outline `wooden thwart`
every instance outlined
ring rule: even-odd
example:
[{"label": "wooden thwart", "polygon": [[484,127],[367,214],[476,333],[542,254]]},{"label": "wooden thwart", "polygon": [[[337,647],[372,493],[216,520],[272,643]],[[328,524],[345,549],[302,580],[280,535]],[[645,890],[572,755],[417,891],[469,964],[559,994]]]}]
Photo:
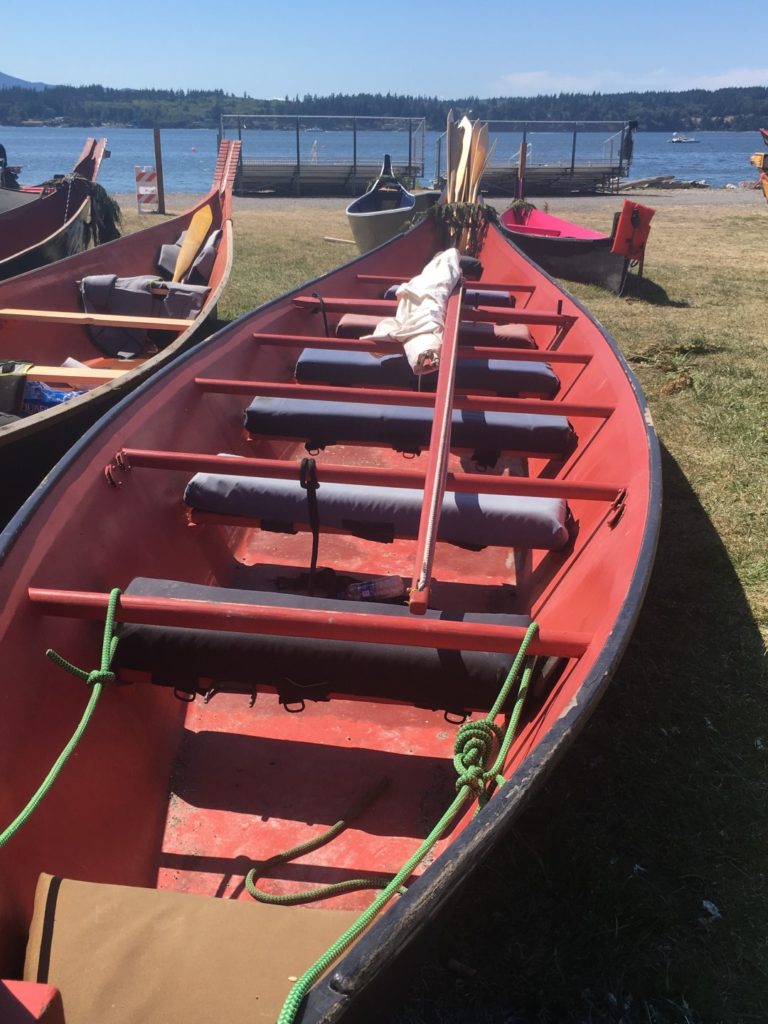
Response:
[{"label": "wooden thwart", "polygon": [[27,379],[51,384],[58,383],[74,387],[94,387],[111,381],[122,376],[128,370],[108,369],[97,369],[86,367],[62,367],[42,365],[34,365],[27,373]]},{"label": "wooden thwart", "polygon": [[105,326],[175,331],[183,331],[194,323],[194,319],[184,319],[136,316],[30,309],[0,308],[0,320],[16,320],[49,323],[76,324],[90,326]]}]

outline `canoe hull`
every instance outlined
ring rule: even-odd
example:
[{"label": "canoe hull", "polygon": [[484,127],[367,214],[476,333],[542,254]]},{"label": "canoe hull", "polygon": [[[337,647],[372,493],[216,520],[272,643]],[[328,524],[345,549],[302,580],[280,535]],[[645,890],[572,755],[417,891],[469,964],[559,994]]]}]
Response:
[{"label": "canoe hull", "polygon": [[0,262],[0,279],[6,279],[20,275],[81,252],[87,247],[86,223],[89,218],[90,202],[86,199],[79,204],[76,215],[69,219],[65,227],[46,238],[38,244],[30,247],[18,255]]},{"label": "canoe hull", "polygon": [[96,178],[106,148],[106,139],[97,140],[89,139],[72,173],[54,190],[42,193],[31,201],[18,203],[11,199],[9,208],[0,215],[0,279],[5,279],[31,271],[47,264],[83,251],[88,241],[86,223],[90,218],[90,185]]},{"label": "canoe hull", "polygon": [[422,213],[439,198],[440,192],[433,190],[412,194],[392,175],[390,158],[386,155],[381,174],[369,190],[349,205],[346,211],[351,232],[361,254],[376,248],[405,230],[416,214]]},{"label": "canoe hull", "polygon": [[412,219],[423,213],[437,202],[441,193],[435,190],[425,190],[425,191],[413,193],[414,203],[412,207],[357,215],[349,207],[347,211],[350,228],[359,252],[363,254],[385,243],[406,229]]},{"label": "canoe hull", "polygon": [[624,291],[629,266],[624,258],[611,252],[613,236],[603,234],[532,208],[511,209],[502,214],[501,222],[511,241],[549,275],[571,281],[598,284],[618,294]]},{"label": "canoe hull", "polygon": [[597,284],[607,288],[617,294],[621,294],[625,286],[627,271],[626,259],[611,252],[611,239],[607,236],[601,239],[555,238],[527,235],[510,230],[509,237],[520,250],[550,275],[570,281]]},{"label": "canoe hull", "polygon": [[[42,849],[47,855],[45,870],[124,885],[155,885],[214,895],[237,868],[233,861],[244,841],[257,857],[264,844],[270,854],[307,834],[308,822],[328,825],[339,818],[341,795],[392,766],[408,767],[407,782],[381,818],[373,811],[355,834],[337,837],[327,855],[306,869],[314,881],[361,868],[391,870],[391,860],[404,861],[437,818],[433,807],[455,790],[450,775],[452,718],[415,696],[413,708],[362,700],[324,700],[290,716],[259,691],[256,711],[248,712],[246,695],[217,694],[209,705],[176,703],[164,688],[136,684],[112,689],[87,745],[59,779],[55,801],[45,805],[0,858],[9,883],[2,905],[5,970],[14,957],[14,936],[24,931]],[[19,724],[41,707],[63,733],[83,702],[77,683],[67,689],[35,650],[50,643],[79,664],[90,664],[99,646],[94,622],[40,613],[29,605],[29,586],[96,592],[127,585],[138,572],[208,584],[257,576],[266,556],[251,528],[211,523],[188,527],[180,494],[189,471],[118,468],[113,455],[122,449],[285,458],[286,440],[247,442],[242,436],[242,403],[224,390],[205,392],[206,380],[291,382],[296,351],[265,339],[284,334],[317,338],[317,316],[300,301],[318,291],[329,304],[351,294],[379,303],[382,279],[414,274],[437,248],[431,223],[235,322],[161,371],[97,423],[62,460],[10,524],[0,540],[0,653],[5,665],[6,714],[0,722],[0,770],[26,792],[59,736],[33,735],[35,757],[20,758]],[[437,857],[311,992],[298,1019],[306,1022],[362,1020],[376,991],[392,997],[385,987],[416,941],[507,828],[585,724],[626,649],[650,576],[660,517],[660,468],[658,446],[641,390],[615,344],[580,306],[491,229],[482,252],[485,280],[518,286],[519,312],[527,310],[537,347],[558,364],[567,398],[561,401],[581,436],[577,450],[561,459],[530,457],[529,475],[543,486],[621,484],[612,506],[573,498],[579,528],[573,548],[520,563],[516,598],[547,631],[558,628],[587,635],[585,654],[573,659],[529,712],[505,770],[506,783],[476,818],[467,812],[438,844]],[[476,588],[480,567],[487,563],[494,588],[509,582],[509,551],[503,548],[485,564],[483,553],[452,551],[440,568]],[[174,779],[174,803],[164,835],[168,779],[181,732],[186,737],[179,768],[197,751],[199,776]],[[322,536],[321,558],[330,565],[337,551],[361,553],[370,542]],[[348,466],[404,469],[401,457],[385,452],[378,463],[366,448]],[[378,547],[363,568],[381,575],[397,553],[397,543]],[[546,319],[561,300],[569,331],[554,346]],[[298,538],[286,536],[270,541],[268,575],[274,576],[282,552]],[[317,457],[323,499],[323,473],[341,460],[329,452]],[[0,815],[7,820],[15,801],[0,793]],[[293,769],[283,760],[293,740],[299,747]],[[231,777],[231,790],[219,791],[217,769]],[[371,897],[353,894],[349,907],[366,906]],[[103,828],[103,802],[110,802],[110,829]],[[114,488],[104,479],[105,464],[114,467]],[[227,735],[215,731],[218,715],[228,724]],[[217,843],[205,845],[205,833],[214,826]],[[379,275],[367,284],[358,275]]]}]

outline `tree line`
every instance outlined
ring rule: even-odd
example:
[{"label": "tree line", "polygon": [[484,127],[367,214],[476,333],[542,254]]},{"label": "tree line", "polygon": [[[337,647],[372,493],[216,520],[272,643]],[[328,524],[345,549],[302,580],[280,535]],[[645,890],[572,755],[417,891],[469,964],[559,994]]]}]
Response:
[{"label": "tree line", "polygon": [[266,114],[368,116],[425,116],[428,129],[443,130],[448,109],[485,120],[576,121],[636,120],[641,131],[754,130],[768,125],[768,88],[758,86],[707,90],[631,92],[605,94],[562,93],[550,96],[481,98],[472,96],[448,100],[431,97],[375,93],[310,95],[267,100],[203,90],[115,89],[94,85],[78,87],[57,86],[39,90],[17,87],[0,89],[0,124],[19,125],[28,121],[81,126],[107,125],[169,128],[218,127],[221,115]]}]

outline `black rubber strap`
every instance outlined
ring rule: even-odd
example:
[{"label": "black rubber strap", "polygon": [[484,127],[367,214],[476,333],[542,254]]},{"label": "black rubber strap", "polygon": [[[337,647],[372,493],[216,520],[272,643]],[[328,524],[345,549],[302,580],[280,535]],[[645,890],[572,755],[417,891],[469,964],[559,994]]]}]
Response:
[{"label": "black rubber strap", "polygon": [[315,297],[318,300],[324,323],[325,337],[329,337],[329,330],[327,314],[324,299],[318,292],[313,292],[311,297]]},{"label": "black rubber strap", "polygon": [[309,596],[313,595],[315,573],[317,565],[319,546],[319,515],[317,497],[317,491],[319,487],[316,464],[314,458],[303,458],[300,467],[300,486],[307,491],[308,515],[309,523],[312,534],[312,549],[309,569],[307,591]]}]

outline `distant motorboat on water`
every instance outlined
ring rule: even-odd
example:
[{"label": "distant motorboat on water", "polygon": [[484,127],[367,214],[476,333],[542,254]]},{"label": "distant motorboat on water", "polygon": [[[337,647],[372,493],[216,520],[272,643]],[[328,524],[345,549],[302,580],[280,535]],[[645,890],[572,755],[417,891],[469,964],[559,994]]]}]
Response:
[{"label": "distant motorboat on water", "polygon": [[674,132],[671,139],[667,140],[671,143],[688,144],[696,144],[701,141],[693,138],[692,138],[680,133]]}]

